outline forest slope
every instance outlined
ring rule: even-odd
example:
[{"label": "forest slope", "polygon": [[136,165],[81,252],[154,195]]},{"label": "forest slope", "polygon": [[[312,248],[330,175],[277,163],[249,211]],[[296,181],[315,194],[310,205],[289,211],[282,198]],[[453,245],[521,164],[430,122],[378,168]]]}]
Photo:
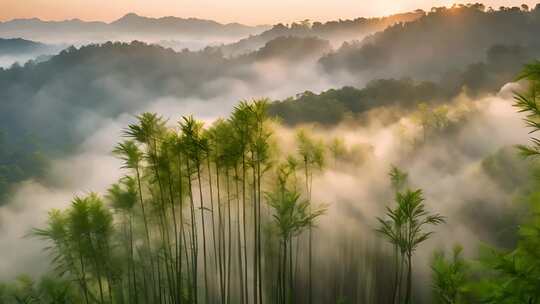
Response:
[{"label": "forest slope", "polygon": [[346,72],[354,74],[375,74],[381,77],[392,77],[413,76],[425,79],[438,79],[451,69],[461,69],[471,63],[483,60],[487,50],[495,45],[503,45],[520,47],[529,52],[539,53],[540,37],[537,30],[540,26],[540,5],[531,11],[518,8],[501,8],[501,10],[487,10],[481,4],[448,8],[435,8],[424,16],[412,22],[394,25],[359,42],[345,44],[335,52],[320,60],[328,72]]}]

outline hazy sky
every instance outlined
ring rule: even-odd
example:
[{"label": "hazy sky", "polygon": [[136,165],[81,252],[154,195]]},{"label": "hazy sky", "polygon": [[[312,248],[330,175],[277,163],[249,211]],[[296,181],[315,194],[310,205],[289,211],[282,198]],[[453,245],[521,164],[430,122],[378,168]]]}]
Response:
[{"label": "hazy sky", "polygon": [[[237,22],[249,24],[271,24],[279,22],[286,23],[306,19],[325,21],[342,18],[346,19],[364,16],[377,16],[412,10],[419,8],[428,9],[434,6],[450,5],[456,3],[476,2],[476,0],[464,1],[440,0],[302,0],[271,0],[267,1],[259,0],[0,0],[0,20],[4,21],[16,18],[25,18],[36,17],[47,20],[74,19],[112,21],[129,12],[155,17],[167,16],[192,17],[211,19],[222,22]],[[520,0],[485,0],[486,6],[514,6],[523,3],[533,6],[538,1]]]}]

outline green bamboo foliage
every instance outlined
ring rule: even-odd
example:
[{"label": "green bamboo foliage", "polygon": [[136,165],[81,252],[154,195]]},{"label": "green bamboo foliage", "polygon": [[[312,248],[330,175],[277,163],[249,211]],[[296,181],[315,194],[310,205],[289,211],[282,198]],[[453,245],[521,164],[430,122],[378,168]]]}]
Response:
[{"label": "green bamboo foliage", "polygon": [[[208,210],[204,203],[202,178],[201,173],[205,155],[207,148],[207,144],[202,134],[203,130],[203,124],[191,117],[183,117],[183,121],[179,124],[183,135],[184,148],[186,156],[186,164],[188,173],[190,198],[192,214],[192,237],[197,240],[195,221],[195,215],[194,196],[192,184],[192,178],[197,181],[198,189],[198,194],[201,229],[202,233],[203,265],[204,295],[205,303],[209,303],[209,296],[208,265],[207,238],[205,219],[205,212]],[[194,250],[193,254],[195,258],[194,265],[197,266],[197,260],[198,250]],[[196,243],[192,246],[197,247]],[[196,269],[194,273],[196,276]]]},{"label": "green bamboo foliage", "polygon": [[420,245],[432,236],[433,232],[431,231],[425,232],[424,228],[429,225],[433,226],[441,224],[445,222],[444,217],[438,214],[430,214],[425,208],[424,199],[422,190],[418,189],[419,190],[408,190],[403,194],[398,194],[397,199],[399,203],[401,211],[405,220],[405,231],[403,240],[401,242],[401,246],[405,252],[407,263],[407,271],[406,288],[405,303],[408,304],[412,302],[412,261],[413,255]]},{"label": "green bamboo foliage", "polygon": [[379,223],[379,227],[376,231],[380,233],[394,248],[394,277],[392,299],[393,303],[404,303],[408,304],[412,303],[412,279],[413,269],[412,265],[414,253],[422,243],[429,239],[433,235],[434,231],[425,231],[427,226],[435,226],[445,222],[444,217],[439,214],[427,212],[424,202],[425,200],[421,189],[413,190],[405,187],[407,180],[407,174],[394,167],[389,173],[395,193],[395,208],[386,207],[386,218],[378,218]]},{"label": "green bamboo foliage", "polygon": [[139,291],[137,285],[137,270],[135,255],[135,242],[133,222],[133,217],[134,209],[137,205],[137,184],[134,178],[127,176],[109,189],[106,197],[110,203],[111,206],[118,216],[120,223],[119,222],[121,232],[119,236],[119,242],[123,244],[122,256],[128,257],[125,261],[117,261],[126,269],[126,273],[117,277],[123,285],[119,294],[120,299],[125,299],[131,303],[137,303],[139,300]]},{"label": "green bamboo foliage", "polygon": [[90,303],[90,299],[95,299],[95,297],[91,292],[89,285],[85,261],[83,255],[75,253],[75,249],[76,245],[73,241],[68,228],[69,219],[67,213],[59,210],[53,210],[49,212],[47,227],[34,230],[34,235],[50,242],[50,246],[46,247],[46,251],[48,251],[51,256],[57,273],[70,279],[77,282],[80,292],[85,303]]},{"label": "green bamboo foliage", "polygon": [[[514,95],[515,102],[514,106],[518,109],[518,112],[526,114],[525,123],[530,130],[530,134],[534,134],[540,130],[540,108],[538,104],[538,100],[540,96],[540,62],[536,61],[537,62],[526,65],[518,78],[520,80],[527,80],[529,83],[529,89],[525,92],[515,92],[515,97]],[[540,155],[540,139],[536,137],[531,137],[531,145],[522,145],[518,146],[522,154],[527,157]]]},{"label": "green bamboo foliage", "polygon": [[[124,132],[124,139],[112,151],[121,161],[125,176],[111,186],[103,198],[93,193],[74,199],[70,208],[63,211],[51,211],[47,228],[34,230],[35,235],[47,240],[59,277],[73,281],[79,290],[83,303],[153,303],[166,304],[199,303],[246,304],[312,302],[312,232],[316,220],[324,214],[325,210],[312,204],[312,186],[314,175],[325,167],[325,145],[304,130],[297,133],[297,151],[293,156],[281,154],[275,143],[271,121],[266,114],[267,100],[239,103],[228,119],[219,119],[208,127],[191,116],[182,117],[175,126],[154,113],[142,113]],[[379,219],[382,227],[378,230],[394,245],[396,270],[393,285],[394,303],[411,302],[413,252],[432,234],[424,231],[425,227],[442,223],[443,217],[426,211],[422,191],[406,189],[406,175],[394,167],[391,177],[396,195],[396,207],[387,209],[388,219]],[[309,247],[300,246],[302,235],[309,235]],[[302,281],[307,283],[307,296],[298,290]],[[307,261],[306,278],[298,271]]]},{"label": "green bamboo foliage", "polygon": [[59,272],[67,275],[78,282],[86,303],[112,303],[115,296],[115,270],[113,266],[111,239],[114,231],[113,224],[113,215],[104,205],[102,199],[96,194],[91,193],[87,196],[74,198],[70,209],[62,212],[55,210],[50,213],[48,228],[34,230],[36,235],[52,242],[52,246],[48,248],[53,254],[53,260]]},{"label": "green bamboo foliage", "polygon": [[316,219],[324,213],[326,209],[313,209],[309,201],[300,199],[301,194],[291,187],[290,179],[293,173],[292,169],[287,163],[277,167],[277,180],[275,185],[273,191],[266,193],[267,201],[269,205],[273,210],[273,217],[277,232],[280,239],[280,249],[278,268],[278,282],[276,303],[294,303],[295,294],[294,296],[293,257],[292,239],[313,225]]},{"label": "green bamboo foliage", "polygon": [[432,276],[432,286],[434,298],[436,303],[445,304],[453,304],[468,303],[466,296],[468,289],[468,279],[469,266],[463,257],[463,248],[457,244],[452,251],[452,255],[448,258],[443,251],[436,251],[431,262]]},{"label": "green bamboo foliage", "polygon": [[85,303],[83,298],[81,298],[77,289],[71,281],[67,279],[57,278],[49,275],[42,277],[38,282],[26,275],[19,275],[13,282],[5,283],[0,283],[0,303],[56,303],[60,304],[77,303]]},{"label": "green bamboo foliage", "polygon": [[[305,181],[305,195],[308,202],[312,202],[311,201],[313,174],[315,170],[321,170],[323,167],[325,162],[324,151],[324,142],[315,140],[306,130],[300,130],[297,134],[298,153],[299,155],[301,165],[303,168],[303,173]],[[308,228],[308,303],[311,304],[313,301],[313,276],[312,272],[313,264],[313,231],[311,225]]]},{"label": "green bamboo foliage", "polygon": [[[380,218],[376,218],[379,222],[380,226],[377,230],[393,247],[394,263],[394,272],[392,292],[392,303],[400,303],[402,296],[403,275],[405,262],[405,252],[401,245],[402,240],[404,236],[404,231],[403,227],[405,220],[404,215],[401,211],[399,203],[393,208],[386,206],[386,219]],[[395,201],[398,202],[398,198],[397,195],[403,190],[407,183],[407,173],[392,165],[389,175],[391,182],[396,197]]]},{"label": "green bamboo foliage", "polygon": [[[144,244],[146,245],[141,248],[134,248],[138,253],[140,261],[146,260],[149,261],[149,265],[141,264],[143,270],[150,270],[150,280],[145,277],[143,279],[143,288],[144,298],[147,302],[154,298],[155,295],[154,290],[155,279],[153,270],[154,266],[153,257],[151,253],[151,247],[149,221],[148,216],[143,197],[142,177],[143,171],[143,153],[135,143],[134,141],[130,140],[119,143],[113,151],[123,162],[123,168],[128,170],[135,176],[130,180],[134,180],[136,184],[137,196],[137,200],[139,204],[144,230]],[[125,203],[115,202],[114,200],[122,199],[118,194],[114,193],[121,190],[119,188],[117,191],[112,187],[109,194],[113,201],[113,205],[125,205]],[[137,213],[131,213],[131,229],[133,229],[134,219]],[[134,289],[138,289],[138,285],[133,285]]]},{"label": "green bamboo foliage", "polygon": [[234,137],[235,144],[238,146],[241,156],[241,167],[242,175],[241,179],[242,185],[242,240],[238,243],[239,251],[239,262],[243,272],[240,275],[242,283],[241,298],[242,303],[249,303],[248,274],[248,255],[247,244],[248,238],[247,229],[248,221],[247,206],[248,195],[253,197],[253,193],[248,194],[249,187],[248,174],[250,158],[249,158],[248,149],[252,135],[252,117],[249,103],[245,102],[241,102],[238,106],[235,107],[230,119],[230,124],[233,129],[231,133]]},{"label": "green bamboo foliage", "polygon": [[[222,184],[223,175],[229,177],[229,171],[230,160],[232,155],[229,152],[232,147],[230,137],[226,136],[230,133],[230,125],[222,120],[218,120],[214,124],[208,131],[206,135],[209,144],[208,171],[211,172],[213,166],[215,175],[216,192],[217,207],[211,211],[214,217],[217,213],[217,230],[214,226],[213,232],[214,246],[217,267],[220,299],[221,303],[230,303],[231,291],[230,281],[231,275],[231,256],[232,244],[226,240],[232,240],[231,203],[228,199],[223,202],[222,195]],[[226,186],[228,197],[230,196],[229,178],[226,181]]]},{"label": "green bamboo foliage", "polygon": [[[298,191],[296,172],[307,171],[310,177],[313,164],[311,155],[303,169],[293,158],[282,157],[272,146],[272,123],[267,116],[267,99],[241,103],[234,109],[230,118],[218,120],[208,127],[191,116],[183,117],[177,125],[171,124],[156,114],[144,113],[136,117],[136,121],[124,130],[124,139],[112,151],[121,161],[125,176],[111,186],[103,198],[95,194],[75,198],[69,208],[63,211],[51,211],[47,228],[34,230],[35,235],[47,240],[59,276],[73,281],[79,290],[84,303],[157,303],[161,304],[202,303],[271,303],[279,293],[281,301],[291,301],[293,278],[292,239],[312,226],[313,221],[323,213],[319,210],[312,211],[307,195]],[[279,188],[273,187],[275,159],[287,164],[290,177]],[[279,286],[271,281],[275,276],[280,278]],[[287,256],[281,251],[286,244]],[[277,196],[278,190],[286,196]],[[277,286],[268,291],[267,286]],[[280,248],[279,252],[268,249]]]}]

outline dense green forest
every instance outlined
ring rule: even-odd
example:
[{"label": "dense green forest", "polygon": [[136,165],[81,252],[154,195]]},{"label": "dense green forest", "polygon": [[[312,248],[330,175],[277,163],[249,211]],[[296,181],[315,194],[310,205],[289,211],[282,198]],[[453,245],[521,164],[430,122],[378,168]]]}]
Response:
[{"label": "dense green forest", "polygon": [[[52,259],[54,274],[37,282],[22,276],[16,282],[2,285],[2,300],[7,303],[211,303],[242,303],[355,302],[367,296],[364,290],[354,295],[344,293],[332,294],[330,286],[322,287],[320,268],[312,252],[312,241],[320,233],[317,224],[333,206],[312,200],[313,177],[336,165],[336,159],[346,157],[347,151],[336,142],[329,144],[304,129],[296,130],[293,147],[284,148],[279,135],[279,123],[269,117],[267,99],[239,103],[227,119],[220,119],[207,126],[190,116],[182,117],[178,123],[172,125],[156,114],[144,113],[124,129],[123,138],[113,150],[122,161],[124,176],[105,193],[91,193],[74,198],[69,209],[50,211],[47,226],[34,229],[31,236],[49,242],[46,252]],[[510,150],[486,159],[482,165],[492,174],[500,177],[500,184],[517,190],[516,196],[525,201],[525,207],[516,216],[519,224],[502,249],[485,246],[475,260],[466,260],[458,244],[449,256],[442,251],[435,252],[431,261],[431,282],[414,282],[413,267],[430,261],[415,259],[415,252],[434,235],[434,227],[454,220],[444,215],[432,212],[423,190],[414,187],[414,177],[393,166],[387,175],[396,198],[382,210],[373,232],[388,243],[388,251],[382,260],[373,260],[379,266],[372,300],[381,303],[413,303],[418,288],[431,289],[436,303],[536,303],[540,298],[538,287],[538,181],[535,177],[510,180],[497,172],[508,172],[510,166],[525,174],[540,167],[519,164],[527,160],[509,161],[518,150]],[[529,90],[515,95],[517,110],[526,114],[529,127],[536,131],[540,129],[536,122],[540,115],[537,105],[540,80],[540,62],[526,66],[520,77],[529,80]],[[537,139],[533,139],[531,145],[518,147],[523,155],[533,158],[540,153]]]},{"label": "dense green forest", "polygon": [[413,22],[396,24],[357,43],[345,43],[335,52],[321,58],[321,64],[329,71],[346,71],[352,73],[375,73],[381,77],[388,75],[395,77],[415,75],[424,79],[439,79],[441,74],[449,72],[447,67],[462,68],[469,64],[482,61],[486,50],[496,45],[517,46],[537,55],[539,42],[535,29],[540,21],[540,6],[530,10],[528,6],[507,8],[502,6],[499,10],[488,9],[482,4],[471,4],[469,5],[456,5],[451,8],[434,8],[423,17]]},{"label": "dense green forest", "polygon": [[30,177],[40,177],[47,166],[47,161],[45,156],[40,152],[41,150],[34,139],[30,136],[22,136],[17,143],[11,142],[7,144],[2,133],[0,133],[0,202],[5,200],[13,185]]},{"label": "dense green forest", "polygon": [[308,91],[272,104],[270,112],[281,118],[288,124],[310,123],[335,124],[350,116],[354,117],[377,108],[396,107],[403,109],[412,109],[419,102],[435,104],[443,104],[464,91],[470,96],[480,96],[494,92],[511,80],[519,71],[519,67],[535,57],[522,47],[515,46],[496,45],[487,50],[486,61],[468,65],[464,70],[457,72],[449,72],[442,75],[440,81],[416,81],[410,78],[392,79],[377,79],[369,81],[363,89],[348,86],[338,89],[331,89],[318,94]]}]

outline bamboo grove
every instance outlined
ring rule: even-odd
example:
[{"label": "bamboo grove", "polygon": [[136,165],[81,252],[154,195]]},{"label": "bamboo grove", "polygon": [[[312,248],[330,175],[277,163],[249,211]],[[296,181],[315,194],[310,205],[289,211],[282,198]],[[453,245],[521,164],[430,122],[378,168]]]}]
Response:
[{"label": "bamboo grove", "polygon": [[438,214],[427,211],[423,202],[425,200],[421,189],[412,190],[407,187],[407,173],[401,171],[394,166],[389,173],[392,185],[395,192],[395,208],[387,206],[386,218],[377,218],[381,226],[376,230],[393,245],[394,266],[393,264],[394,274],[392,285],[392,304],[397,303],[403,303],[408,304],[412,303],[412,258],[414,253],[421,243],[427,240],[434,232],[422,229],[429,225],[433,226],[441,224],[445,222],[444,217]]},{"label": "bamboo grove", "polygon": [[[91,193],[73,198],[67,210],[50,210],[47,226],[33,230],[32,236],[45,240],[55,271],[54,276],[44,277],[36,289],[29,277],[21,277],[7,303],[115,303],[204,304],[323,303],[316,296],[315,278],[324,278],[325,274],[316,272],[317,259],[313,252],[317,221],[326,215],[327,205],[312,201],[314,176],[326,169],[328,155],[334,158],[345,150],[342,142],[336,139],[328,145],[302,129],[296,133],[295,146],[286,152],[274,131],[277,122],[267,116],[267,99],[239,103],[228,119],[219,119],[207,126],[189,115],[174,125],[153,113],[143,113],[123,131],[123,140],[112,151],[122,162],[125,175],[104,194]],[[540,241],[540,182],[533,180],[527,193],[530,206],[523,215],[516,233],[516,244],[509,249],[485,248],[474,264],[463,258],[463,247],[457,244],[449,257],[442,249],[435,252],[431,262],[433,303],[540,303],[539,281],[540,271],[538,248]],[[415,252],[433,235],[435,227],[446,222],[446,217],[428,210],[423,191],[412,187],[407,173],[393,166],[389,174],[394,200],[385,206],[385,214],[377,219],[377,226],[372,229],[388,244],[379,253],[388,253],[381,263],[385,264],[376,275],[384,279],[380,288],[385,304],[411,304],[417,301],[413,294],[418,281],[414,276]],[[540,61],[526,66],[519,78],[529,82],[530,91],[515,94],[515,108],[526,115],[525,120],[532,133],[540,131],[540,110],[538,106],[540,86]],[[537,158],[540,153],[540,139],[533,137],[530,145],[518,147],[525,156]],[[4,301],[5,286],[0,285],[0,302]],[[336,298],[335,303],[350,303],[348,298]],[[540,165],[532,165],[540,172]]]},{"label": "bamboo grove", "polygon": [[[298,147],[294,153],[285,157],[279,154],[272,130],[272,122],[266,115],[267,100],[239,103],[228,120],[218,120],[207,128],[192,117],[183,117],[175,127],[168,126],[166,121],[156,114],[145,113],[137,117],[138,121],[124,129],[124,139],[113,151],[122,161],[126,175],[109,189],[104,197],[94,193],[74,198],[70,207],[64,211],[54,210],[50,212],[47,227],[33,231],[35,235],[49,241],[48,250],[59,273],[76,283],[84,303],[293,303],[301,298],[312,302],[312,284],[303,295],[296,291],[295,284],[300,268],[309,268],[309,283],[312,275],[311,240],[316,219],[324,214],[325,208],[310,201],[312,177],[324,165],[324,146],[304,131],[297,135]],[[299,266],[298,255],[309,251],[309,264]],[[308,246],[299,246],[298,238],[309,238]]]}]

